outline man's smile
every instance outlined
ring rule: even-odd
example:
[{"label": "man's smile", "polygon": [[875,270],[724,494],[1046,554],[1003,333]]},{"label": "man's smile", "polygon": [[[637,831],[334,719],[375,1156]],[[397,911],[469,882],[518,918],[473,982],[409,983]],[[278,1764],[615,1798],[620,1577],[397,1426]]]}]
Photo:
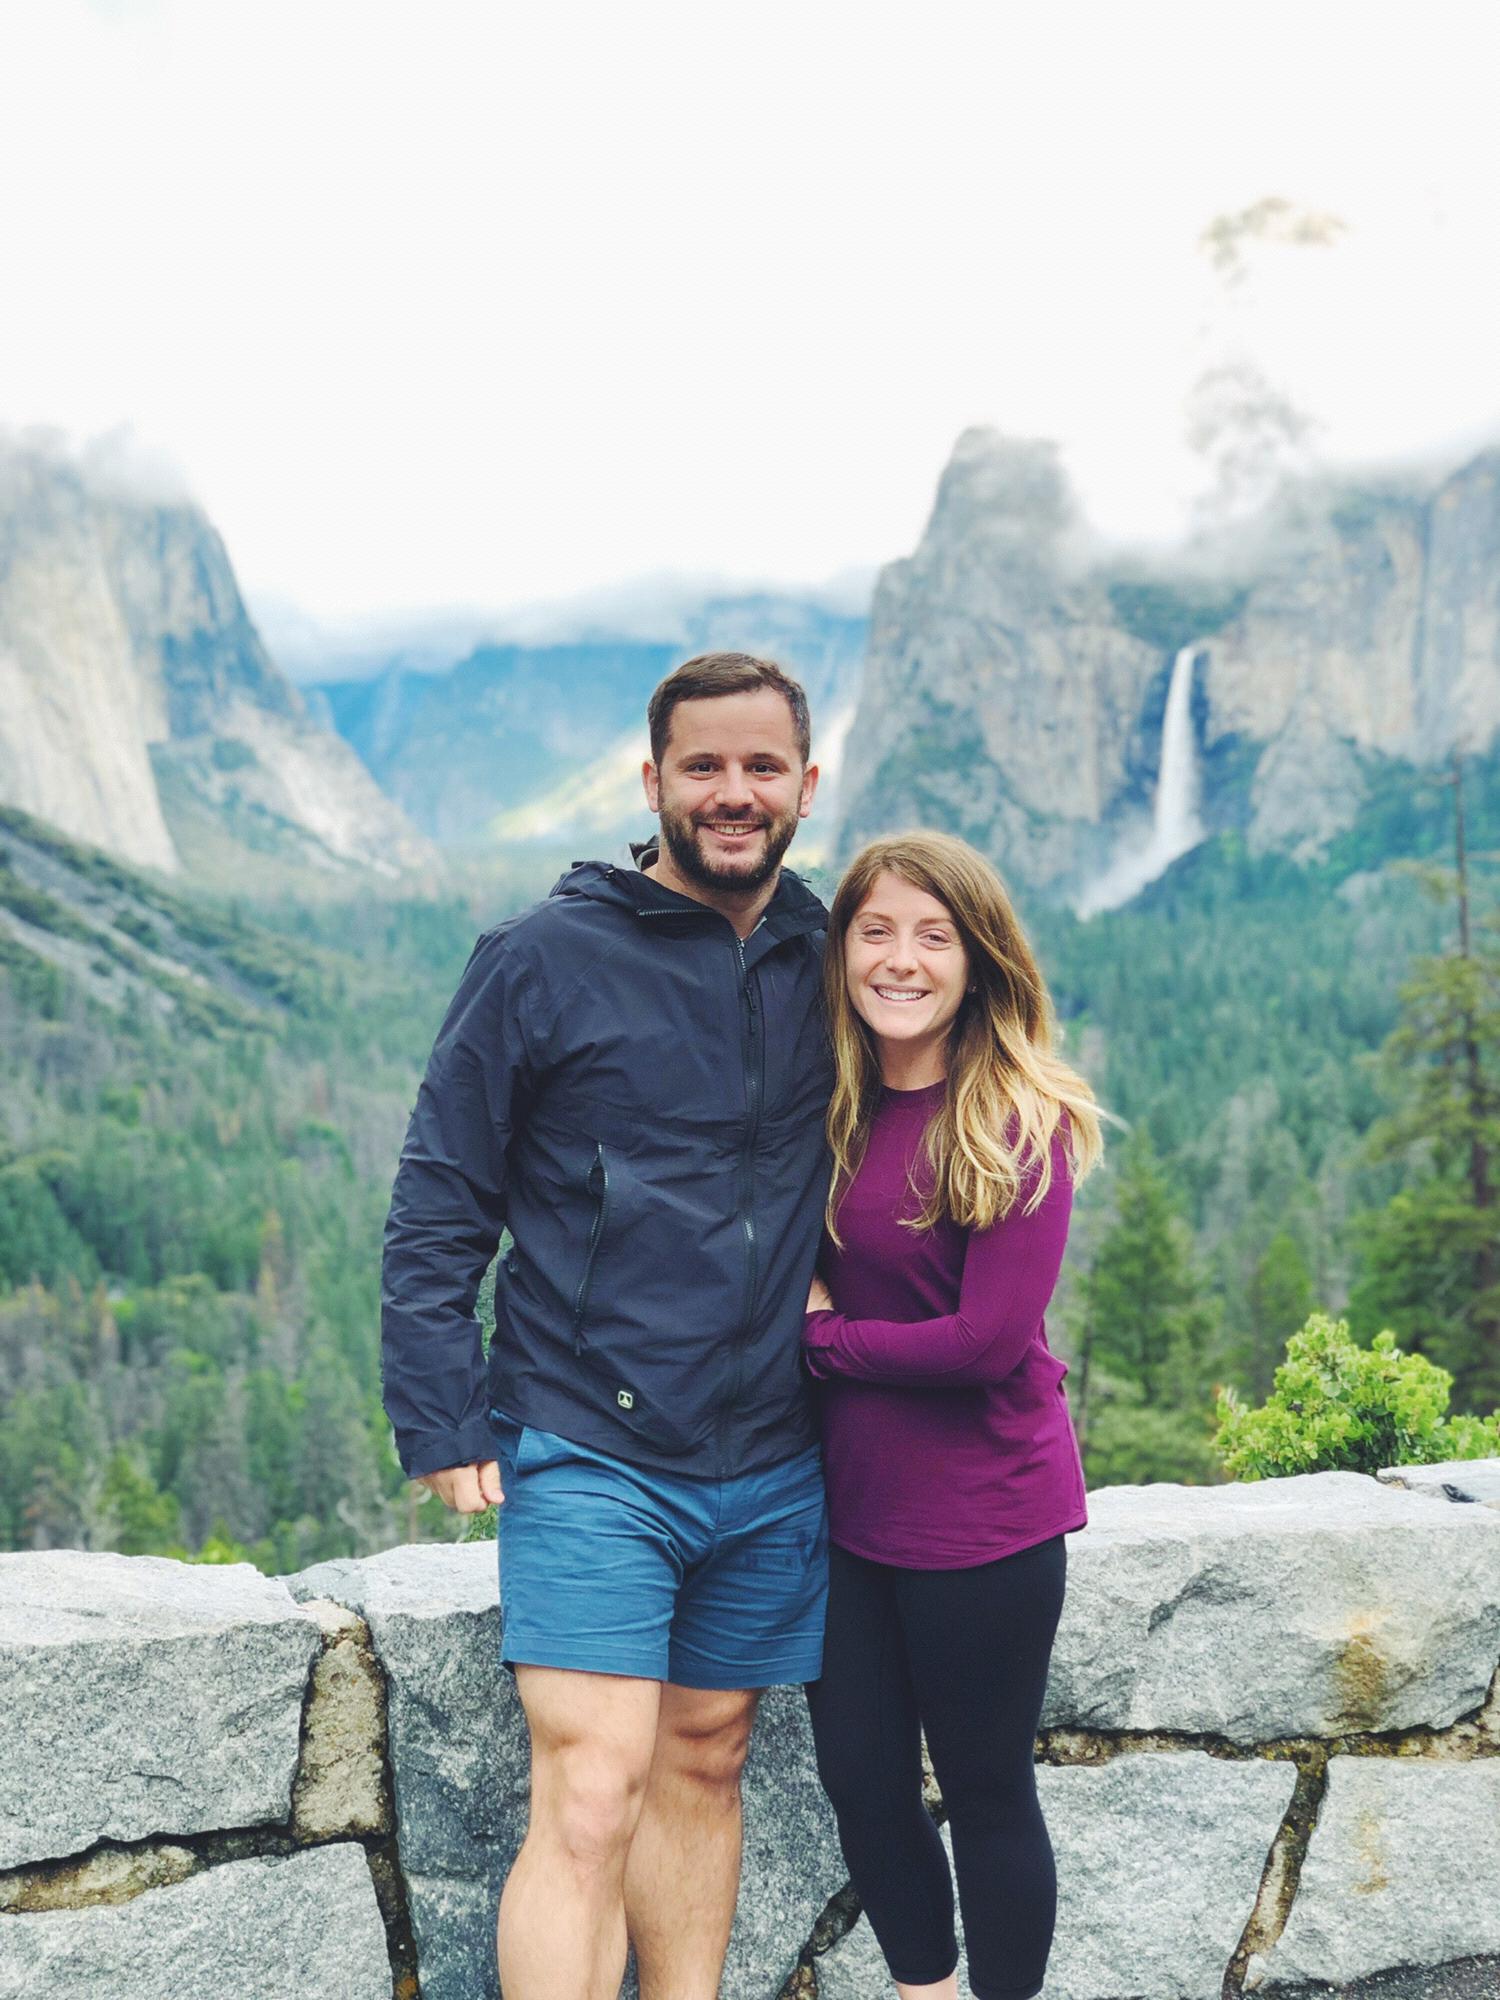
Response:
[{"label": "man's smile", "polygon": [[711,832],[721,839],[735,841],[754,833],[765,831],[765,823],[760,821],[753,822],[733,821],[710,821],[698,821],[700,828]]}]

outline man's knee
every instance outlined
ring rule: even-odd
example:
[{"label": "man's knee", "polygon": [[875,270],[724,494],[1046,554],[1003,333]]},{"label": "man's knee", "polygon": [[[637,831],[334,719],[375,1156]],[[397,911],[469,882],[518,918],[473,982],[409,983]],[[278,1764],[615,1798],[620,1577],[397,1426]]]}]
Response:
[{"label": "man's knee", "polygon": [[675,1773],[714,1791],[736,1793],[749,1747],[758,1698],[752,1693],[706,1691],[671,1688],[665,1691],[659,1727],[658,1759],[667,1761]]},{"label": "man's knee", "polygon": [[592,1870],[621,1866],[640,1815],[649,1770],[644,1763],[628,1763],[600,1753],[595,1746],[582,1744],[538,1758],[533,1768],[532,1825],[543,1837],[556,1844],[579,1867]]},{"label": "man's knee", "polygon": [[542,1840],[560,1847],[579,1867],[606,1868],[621,1863],[638,1820],[652,1762],[659,1684],[633,1682],[523,1667],[518,1677],[532,1737],[531,1830]]}]

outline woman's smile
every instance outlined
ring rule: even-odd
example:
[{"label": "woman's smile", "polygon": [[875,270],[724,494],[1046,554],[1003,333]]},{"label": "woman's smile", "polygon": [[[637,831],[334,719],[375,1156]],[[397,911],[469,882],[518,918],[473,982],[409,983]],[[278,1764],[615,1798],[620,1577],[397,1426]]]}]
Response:
[{"label": "woman's smile", "polygon": [[850,1002],[882,1046],[881,1063],[885,1081],[897,1087],[915,1087],[943,1073],[947,1039],[962,1005],[969,977],[968,957],[951,912],[938,899],[891,871],[880,874],[851,922],[843,941]]}]

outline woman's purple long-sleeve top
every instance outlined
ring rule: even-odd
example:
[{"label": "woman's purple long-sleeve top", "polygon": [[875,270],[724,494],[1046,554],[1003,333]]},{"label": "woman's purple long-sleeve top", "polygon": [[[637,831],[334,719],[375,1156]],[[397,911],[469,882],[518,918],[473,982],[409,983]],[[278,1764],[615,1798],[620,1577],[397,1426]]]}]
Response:
[{"label": "woman's purple long-sleeve top", "polygon": [[1062,1384],[1068,1368],[1047,1346],[1043,1316],[1057,1281],[1071,1214],[1071,1183],[1061,1142],[1053,1141],[1051,1187],[1033,1215],[1023,1214],[1024,1199],[987,1231],[967,1231],[947,1221],[924,1233],[901,1225],[920,1208],[910,1181],[926,1124],[942,1102],[944,1083],[913,1091],[884,1091],[874,1117],[864,1160],[840,1207],[841,1249],[825,1239],[822,1266],[836,1309],[806,1316],[807,1365],[820,1381],[831,1538],[857,1555],[901,1567],[936,1569],[974,1566],[1087,1524],[1082,1466]]}]

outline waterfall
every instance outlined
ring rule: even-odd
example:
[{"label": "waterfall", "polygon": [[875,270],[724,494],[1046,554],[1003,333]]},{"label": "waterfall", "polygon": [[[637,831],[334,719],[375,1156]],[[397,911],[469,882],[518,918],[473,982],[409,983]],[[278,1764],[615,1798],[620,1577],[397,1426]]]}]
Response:
[{"label": "waterfall", "polygon": [[1192,681],[1197,649],[1185,645],[1176,656],[1164,719],[1162,749],[1149,853],[1154,865],[1148,881],[1205,837],[1198,813],[1198,775],[1192,719]]},{"label": "waterfall", "polygon": [[1118,855],[1103,875],[1084,891],[1077,904],[1078,914],[1085,917],[1123,905],[1205,837],[1198,811],[1198,771],[1192,720],[1192,679],[1198,648],[1188,644],[1175,657],[1164,718],[1160,760],[1151,831],[1144,845]]}]

